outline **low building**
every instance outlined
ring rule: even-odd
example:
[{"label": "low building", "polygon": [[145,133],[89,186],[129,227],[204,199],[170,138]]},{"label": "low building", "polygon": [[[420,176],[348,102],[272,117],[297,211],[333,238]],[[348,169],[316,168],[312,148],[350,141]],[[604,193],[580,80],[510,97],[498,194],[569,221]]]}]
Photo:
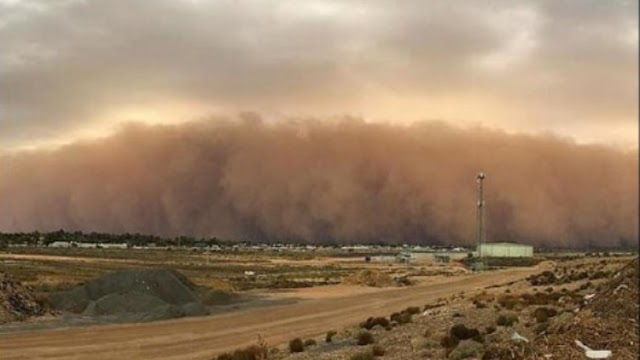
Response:
[{"label": "low building", "polygon": [[405,263],[421,264],[428,263],[447,263],[453,260],[458,260],[462,259],[467,256],[466,253],[459,252],[445,251],[404,251],[396,256],[398,262]]},{"label": "low building", "polygon": [[487,257],[526,257],[530,258],[533,257],[533,246],[529,245],[513,243],[503,242],[497,242],[495,243],[484,243],[478,246],[477,252],[476,256]]},{"label": "low building", "polygon": [[129,246],[125,243],[104,243],[99,245],[104,249],[127,249],[128,247]]},{"label": "low building", "polygon": [[372,263],[373,262],[390,263],[397,262],[398,260],[396,256],[390,255],[375,255],[370,257]]},{"label": "low building", "polygon": [[68,248],[72,246],[72,243],[68,241],[55,241],[48,245],[49,247],[60,248]]}]

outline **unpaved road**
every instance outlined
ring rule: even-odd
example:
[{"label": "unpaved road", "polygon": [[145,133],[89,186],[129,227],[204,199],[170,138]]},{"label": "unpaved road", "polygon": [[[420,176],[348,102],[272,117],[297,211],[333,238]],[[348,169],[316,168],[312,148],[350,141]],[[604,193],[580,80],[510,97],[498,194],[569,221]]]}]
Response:
[{"label": "unpaved road", "polygon": [[306,300],[290,305],[257,308],[227,314],[140,324],[112,325],[59,329],[0,335],[0,359],[166,359],[211,359],[216,354],[254,343],[260,333],[270,345],[282,344],[296,337],[308,337],[320,335],[331,329],[339,330],[347,326],[356,324],[370,316],[388,315],[392,312],[399,311],[408,306],[419,306],[462,291],[468,295],[487,286],[519,280],[550,266],[541,264],[536,267],[504,270],[445,278],[405,288],[384,289],[377,292]]}]

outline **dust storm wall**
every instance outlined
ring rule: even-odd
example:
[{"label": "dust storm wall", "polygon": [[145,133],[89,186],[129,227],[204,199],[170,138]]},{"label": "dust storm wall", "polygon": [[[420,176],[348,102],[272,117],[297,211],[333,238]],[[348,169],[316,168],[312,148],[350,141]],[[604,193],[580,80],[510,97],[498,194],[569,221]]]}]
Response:
[{"label": "dust storm wall", "polygon": [[166,126],[130,125],[106,139],[76,143],[56,149],[6,154],[0,158],[0,231],[65,230],[148,233],[171,236],[178,235],[214,236],[236,240],[294,240],[312,242],[361,242],[365,241],[470,244],[474,242],[476,189],[475,174],[480,168],[486,172],[487,238],[502,241],[516,240],[540,245],[589,246],[631,243],[637,242],[638,184],[637,151],[624,152],[601,146],[584,146],[551,136],[511,135],[481,128],[461,129],[438,123],[424,123],[407,126],[367,123],[353,119],[340,122],[305,120],[266,124],[258,119],[237,120],[212,119],[180,125]]}]

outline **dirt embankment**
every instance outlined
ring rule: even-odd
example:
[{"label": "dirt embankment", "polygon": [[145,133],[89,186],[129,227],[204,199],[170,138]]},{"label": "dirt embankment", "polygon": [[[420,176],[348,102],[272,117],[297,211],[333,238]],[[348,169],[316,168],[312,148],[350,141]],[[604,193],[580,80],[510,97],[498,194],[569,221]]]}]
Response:
[{"label": "dirt embankment", "polygon": [[30,287],[22,285],[21,283],[12,279],[8,274],[0,273],[0,325],[7,322],[24,320],[30,317],[44,315],[46,311]]},{"label": "dirt embankment", "polygon": [[537,359],[539,354],[553,354],[554,358],[585,358],[584,351],[574,344],[577,339],[594,350],[612,350],[614,359],[636,359],[638,355],[638,340],[639,336],[640,312],[638,288],[639,272],[639,262],[637,258],[613,274],[611,280],[605,283],[601,290],[588,295],[585,306],[569,321],[555,323],[545,336],[538,337],[532,347],[535,351],[528,359]]}]

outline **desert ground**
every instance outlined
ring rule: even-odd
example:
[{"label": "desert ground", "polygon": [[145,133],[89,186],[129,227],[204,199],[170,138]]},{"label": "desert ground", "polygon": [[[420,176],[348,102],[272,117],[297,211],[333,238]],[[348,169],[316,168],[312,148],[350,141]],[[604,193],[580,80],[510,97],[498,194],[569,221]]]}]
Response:
[{"label": "desert ground", "polygon": [[[327,330],[335,330],[345,336],[341,331],[352,328],[369,317],[383,317],[408,307],[428,308],[429,304],[444,303],[453,308],[476,296],[508,291],[518,292],[530,287],[528,281],[533,275],[556,270],[562,267],[602,266],[599,258],[582,258],[577,260],[543,259],[534,266],[501,268],[480,272],[467,271],[459,264],[397,264],[365,263],[362,259],[324,256],[271,258],[269,254],[233,255],[207,255],[187,253],[164,254],[156,257],[129,258],[117,252],[104,256],[90,252],[72,253],[43,251],[39,253],[0,253],[2,272],[12,273],[40,293],[69,288],[74,284],[113,270],[146,267],[171,266],[191,277],[198,286],[222,288],[239,293],[268,299],[259,305],[236,304],[212,315],[139,323],[124,323],[60,327],[60,313],[0,326],[0,352],[4,359],[214,359],[220,354],[261,342],[272,348],[280,348],[278,358],[285,356],[287,343],[293,338],[314,339],[322,343]],[[370,287],[338,281],[342,277],[364,269],[371,269],[391,274],[410,274],[411,286]],[[288,286],[272,286],[281,283],[246,279],[238,274],[246,269],[254,269],[276,279],[286,278]],[[611,258],[611,265],[619,266],[631,257]],[[57,326],[33,326],[57,320]],[[326,279],[322,284],[313,284],[313,278]],[[575,265],[561,265],[574,260]],[[301,288],[295,284],[307,284]]]}]

